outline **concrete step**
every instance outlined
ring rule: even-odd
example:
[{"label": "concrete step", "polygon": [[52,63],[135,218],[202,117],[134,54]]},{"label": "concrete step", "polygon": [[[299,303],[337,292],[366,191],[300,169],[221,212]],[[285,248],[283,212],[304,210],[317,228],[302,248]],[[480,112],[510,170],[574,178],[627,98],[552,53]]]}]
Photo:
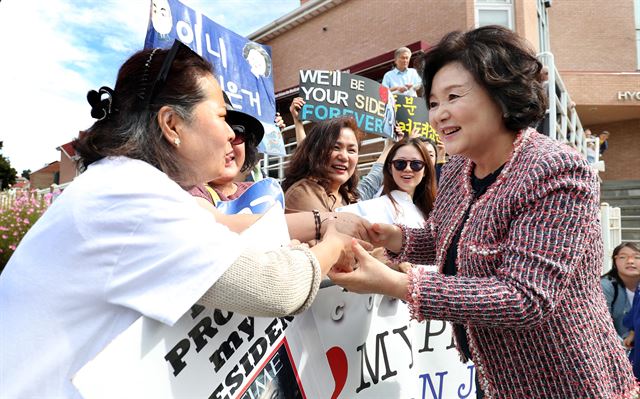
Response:
[{"label": "concrete step", "polygon": [[601,198],[610,198],[614,198],[632,196],[640,196],[640,180],[625,180],[623,181],[608,181],[602,182],[600,186],[601,194]]},{"label": "concrete step", "polygon": [[640,188],[633,188],[635,189],[631,189],[601,190],[601,198],[611,198],[613,199],[622,197],[633,196],[640,196]]},{"label": "concrete step", "polygon": [[640,205],[623,205],[619,206],[616,206],[620,208],[621,215],[623,218],[627,216],[640,216]]},{"label": "concrete step", "polygon": [[621,233],[622,241],[629,241],[631,240],[636,241],[640,241],[640,227],[624,227],[624,224],[621,229]]},{"label": "concrete step", "polygon": [[640,193],[639,195],[631,195],[616,197],[605,197],[601,196],[601,202],[605,202],[614,207],[617,207],[625,205],[636,206],[640,207]]},{"label": "concrete step", "polygon": [[622,215],[621,221],[621,225],[625,227],[634,228],[640,228],[640,216],[632,216]]},{"label": "concrete step", "polygon": [[604,188],[640,188],[640,180],[605,180],[600,183],[601,187]]}]

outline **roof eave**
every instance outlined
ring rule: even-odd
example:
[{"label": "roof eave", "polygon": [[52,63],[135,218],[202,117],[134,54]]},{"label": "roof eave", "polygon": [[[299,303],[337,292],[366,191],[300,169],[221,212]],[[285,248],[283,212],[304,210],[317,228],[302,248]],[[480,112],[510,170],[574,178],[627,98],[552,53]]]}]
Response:
[{"label": "roof eave", "polygon": [[263,43],[270,40],[316,16],[348,0],[310,0],[298,8],[266,25],[246,37],[250,40]]}]

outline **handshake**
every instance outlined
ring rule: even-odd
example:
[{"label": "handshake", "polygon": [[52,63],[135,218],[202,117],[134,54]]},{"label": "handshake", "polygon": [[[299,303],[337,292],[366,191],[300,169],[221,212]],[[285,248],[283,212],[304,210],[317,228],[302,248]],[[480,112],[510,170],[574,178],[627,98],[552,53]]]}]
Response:
[{"label": "handshake", "polygon": [[402,299],[406,298],[407,280],[406,272],[407,264],[396,265],[389,262],[384,255],[384,248],[395,253],[400,252],[402,245],[402,229],[395,225],[376,223],[372,224],[357,215],[344,212],[335,214],[335,218],[326,219],[323,223],[323,233],[321,241],[330,240],[337,240],[341,246],[342,250],[338,260],[329,271],[327,275],[335,283],[350,291],[358,293],[378,293]]}]

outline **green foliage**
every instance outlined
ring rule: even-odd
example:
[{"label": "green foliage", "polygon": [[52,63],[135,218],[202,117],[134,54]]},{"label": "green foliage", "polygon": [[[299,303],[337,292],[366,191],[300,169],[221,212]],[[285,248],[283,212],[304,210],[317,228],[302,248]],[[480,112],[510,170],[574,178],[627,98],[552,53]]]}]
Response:
[{"label": "green foliage", "polygon": [[4,206],[0,207],[0,272],[1,272],[18,245],[20,241],[29,229],[46,210],[51,202],[52,194],[47,194],[41,197],[38,196],[35,191],[25,191],[16,192],[15,198],[9,197],[10,193],[6,192],[1,194]]},{"label": "green foliage", "polygon": [[30,179],[31,170],[29,169],[27,169],[22,171],[21,176],[28,180]]},{"label": "green foliage", "polygon": [[3,156],[0,156],[0,179],[1,185],[0,189],[4,190],[11,185],[15,183],[17,175],[17,171],[11,167],[9,160]]}]

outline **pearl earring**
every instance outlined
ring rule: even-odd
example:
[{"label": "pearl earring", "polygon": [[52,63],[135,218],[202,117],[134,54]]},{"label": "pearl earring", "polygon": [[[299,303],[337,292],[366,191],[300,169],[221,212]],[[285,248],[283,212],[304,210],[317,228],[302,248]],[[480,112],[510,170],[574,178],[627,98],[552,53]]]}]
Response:
[{"label": "pearl earring", "polygon": [[179,146],[181,142],[179,138],[174,138],[174,143],[177,148]]}]

